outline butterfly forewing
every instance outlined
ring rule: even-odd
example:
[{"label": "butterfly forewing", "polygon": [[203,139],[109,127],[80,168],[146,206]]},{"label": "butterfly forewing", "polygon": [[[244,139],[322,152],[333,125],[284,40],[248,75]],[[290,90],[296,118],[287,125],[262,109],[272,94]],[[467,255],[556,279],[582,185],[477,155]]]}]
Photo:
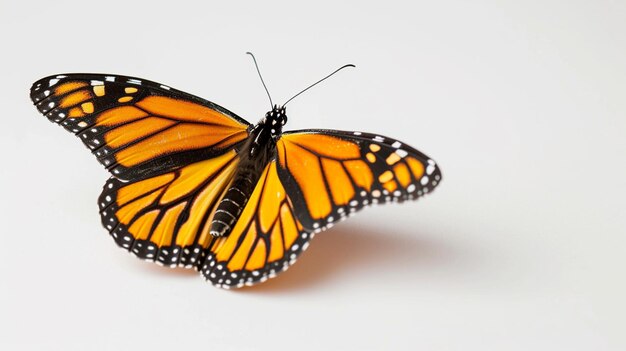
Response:
[{"label": "butterfly forewing", "polygon": [[326,130],[304,130],[285,133],[277,144],[279,166],[278,173],[294,205],[295,212],[304,227],[312,230],[319,231],[337,221],[344,218],[368,205],[416,199],[432,190],[441,181],[441,173],[434,161],[415,149],[394,139],[367,133]]},{"label": "butterfly forewing", "polygon": [[210,102],[161,84],[137,78],[109,75],[87,74],[70,74],[47,77],[35,82],[31,89],[31,98],[40,112],[53,122],[76,134],[106,168],[117,178],[129,180],[165,172],[180,166],[219,155],[239,145],[247,136],[248,123],[231,112]]}]

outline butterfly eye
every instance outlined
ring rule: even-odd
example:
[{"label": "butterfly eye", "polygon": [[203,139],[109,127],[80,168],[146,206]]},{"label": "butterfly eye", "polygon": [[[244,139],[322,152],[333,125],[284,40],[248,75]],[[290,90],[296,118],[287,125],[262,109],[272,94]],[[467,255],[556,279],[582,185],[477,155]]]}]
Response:
[{"label": "butterfly eye", "polygon": [[287,122],[287,118],[288,119],[286,115],[283,115],[282,123],[283,127]]}]

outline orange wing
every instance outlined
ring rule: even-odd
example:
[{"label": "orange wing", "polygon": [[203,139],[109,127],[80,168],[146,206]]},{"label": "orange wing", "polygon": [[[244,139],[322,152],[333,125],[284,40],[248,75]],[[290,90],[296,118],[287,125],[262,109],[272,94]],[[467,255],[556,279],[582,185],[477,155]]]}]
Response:
[{"label": "orange wing", "polygon": [[391,138],[359,132],[346,132],[327,130],[305,130],[283,134],[277,145],[279,165],[278,174],[287,191],[288,196],[293,202],[298,219],[304,227],[314,231],[320,231],[329,226],[368,205],[394,201],[399,202],[411,199],[416,199],[434,189],[441,180],[441,172],[433,160],[409,146]]},{"label": "orange wing", "polygon": [[196,266],[201,262],[207,248],[213,240],[209,232],[212,217],[225,189],[231,181],[239,161],[235,151],[232,150],[220,156],[188,165],[171,172],[148,178],[127,183],[111,177],[105,185],[99,201],[102,222],[115,240],[117,244],[141,258],[170,266]]},{"label": "orange wing", "polygon": [[141,79],[121,76],[90,74],[70,74],[47,77],[35,82],[31,89],[31,98],[40,112],[51,120],[78,136],[97,158],[115,177],[129,180],[169,171],[180,166],[219,155],[236,146],[248,136],[249,123],[227,110],[210,102],[161,84]]},{"label": "orange wing", "polygon": [[231,233],[226,237],[218,237],[210,244],[208,254],[203,264],[199,268],[205,278],[217,286],[227,288],[253,284],[264,281],[283,271],[293,264],[300,253],[308,247],[308,242],[315,235],[304,229],[295,216],[293,207],[278,176],[276,162],[272,160],[264,170],[250,198],[242,212]]}]

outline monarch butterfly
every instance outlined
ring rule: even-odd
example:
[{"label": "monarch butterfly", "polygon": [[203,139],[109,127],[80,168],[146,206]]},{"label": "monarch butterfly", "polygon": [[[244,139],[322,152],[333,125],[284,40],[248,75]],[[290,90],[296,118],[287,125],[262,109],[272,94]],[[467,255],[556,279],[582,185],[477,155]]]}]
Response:
[{"label": "monarch butterfly", "polygon": [[434,189],[441,180],[441,172],[433,160],[415,149],[399,141],[375,134],[316,129],[282,132],[287,119],[285,104],[273,106],[256,125],[252,125],[229,110],[203,99],[158,83],[138,78],[104,74],[64,74],[46,77],[34,83],[31,89],[31,99],[41,113],[79,138],[112,175],[105,184],[98,201],[102,223],[118,245],[140,258],[168,266],[194,268],[216,287],[231,288],[263,282],[288,268],[307,247],[315,234],[369,205],[416,199]]}]

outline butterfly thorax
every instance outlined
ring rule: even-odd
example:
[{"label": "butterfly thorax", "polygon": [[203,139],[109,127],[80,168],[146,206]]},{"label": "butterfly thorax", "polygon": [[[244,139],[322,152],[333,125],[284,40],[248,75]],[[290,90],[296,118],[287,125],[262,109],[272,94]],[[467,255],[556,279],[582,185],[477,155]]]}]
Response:
[{"label": "butterfly thorax", "polygon": [[237,154],[240,159],[238,168],[233,179],[225,193],[215,212],[211,225],[210,233],[214,236],[225,236],[230,233],[252,193],[265,167],[276,155],[276,143],[282,132],[282,127],[287,120],[284,107],[274,106],[273,110],[268,112],[263,119],[250,130],[248,138]]}]

